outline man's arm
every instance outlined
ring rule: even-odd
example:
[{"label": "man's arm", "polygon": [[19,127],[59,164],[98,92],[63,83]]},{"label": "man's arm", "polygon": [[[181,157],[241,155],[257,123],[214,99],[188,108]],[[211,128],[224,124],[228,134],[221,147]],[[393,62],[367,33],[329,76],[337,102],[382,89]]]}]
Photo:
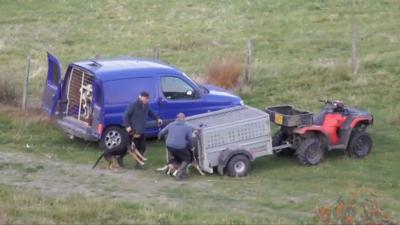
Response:
[{"label": "man's arm", "polygon": [[191,150],[194,146],[194,142],[192,134],[193,134],[193,130],[192,126],[188,126],[187,131],[188,129],[186,136],[186,138],[188,142],[188,143]]},{"label": "man's arm", "polygon": [[129,104],[124,113],[123,120],[123,125],[126,127],[130,127],[130,119],[134,111],[134,103],[130,103],[132,104]]},{"label": "man's arm", "polygon": [[158,135],[158,139],[160,139],[168,133],[169,128],[171,124],[168,125],[160,131]]},{"label": "man's arm", "polygon": [[161,126],[163,123],[163,121],[155,114],[153,110],[149,107],[148,114],[148,115],[154,119],[155,120],[157,120],[158,126]]},{"label": "man's arm", "polygon": [[155,114],[153,110],[149,107],[148,115],[155,120],[159,120],[160,118]]}]

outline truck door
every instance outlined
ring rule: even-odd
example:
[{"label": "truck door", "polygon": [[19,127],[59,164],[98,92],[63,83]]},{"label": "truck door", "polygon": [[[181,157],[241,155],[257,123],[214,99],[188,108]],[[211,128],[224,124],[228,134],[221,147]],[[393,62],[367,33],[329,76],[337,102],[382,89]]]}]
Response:
[{"label": "truck door", "polygon": [[188,116],[199,114],[207,111],[206,103],[199,92],[186,81],[180,77],[171,75],[161,76],[160,85],[160,94],[158,100],[159,116],[164,119],[167,123],[174,120],[179,112],[183,112]]},{"label": "truck door", "polygon": [[59,61],[56,57],[49,53],[47,53],[48,59],[48,70],[43,97],[42,100],[42,110],[49,114],[50,115],[54,115],[54,114],[56,110],[57,103],[60,98],[61,94],[61,65]]}]

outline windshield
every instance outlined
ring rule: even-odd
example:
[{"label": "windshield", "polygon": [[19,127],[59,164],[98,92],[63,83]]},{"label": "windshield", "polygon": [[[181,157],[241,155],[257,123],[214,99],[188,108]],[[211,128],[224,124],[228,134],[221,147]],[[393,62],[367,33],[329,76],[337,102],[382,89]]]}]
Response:
[{"label": "windshield", "polygon": [[190,79],[196,87],[196,89],[197,89],[204,93],[209,93],[209,90],[201,84],[196,81],[188,76],[184,73],[182,72],[183,75]]}]

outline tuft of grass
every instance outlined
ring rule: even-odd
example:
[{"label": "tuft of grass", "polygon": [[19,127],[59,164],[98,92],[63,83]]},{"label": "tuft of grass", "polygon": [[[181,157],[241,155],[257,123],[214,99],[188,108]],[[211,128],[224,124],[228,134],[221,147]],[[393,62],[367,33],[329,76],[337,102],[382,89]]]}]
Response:
[{"label": "tuft of grass", "polygon": [[21,95],[21,90],[17,89],[18,86],[16,80],[13,76],[0,76],[0,104],[2,104],[17,105]]},{"label": "tuft of grass", "polygon": [[206,78],[206,82],[221,87],[232,90],[238,88],[240,80],[240,76],[243,70],[243,65],[239,57],[235,56],[227,56],[219,59],[215,59],[209,63],[207,67]]},{"label": "tuft of grass", "polygon": [[398,224],[393,217],[392,213],[387,212],[381,205],[375,194],[370,192],[361,190],[361,192],[354,192],[349,195],[341,196],[337,199],[337,201],[331,204],[327,204],[316,209],[315,216],[315,224],[368,224],[391,225]]}]

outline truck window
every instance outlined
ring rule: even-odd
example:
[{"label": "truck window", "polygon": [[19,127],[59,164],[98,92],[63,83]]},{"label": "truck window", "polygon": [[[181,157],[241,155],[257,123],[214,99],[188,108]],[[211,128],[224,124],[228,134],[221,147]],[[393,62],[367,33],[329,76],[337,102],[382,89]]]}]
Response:
[{"label": "truck window", "polygon": [[163,93],[165,97],[166,98],[171,100],[188,99],[193,99],[195,95],[194,93],[194,89],[187,83],[183,80],[177,77],[170,76],[166,76],[161,78],[162,88]]},{"label": "truck window", "polygon": [[153,77],[140,77],[138,78],[121,79],[117,80],[107,81],[104,84],[104,100],[105,104],[111,104],[128,103],[133,101],[138,98],[139,94],[143,91],[147,91],[150,95],[151,102],[155,99],[156,91]]}]

